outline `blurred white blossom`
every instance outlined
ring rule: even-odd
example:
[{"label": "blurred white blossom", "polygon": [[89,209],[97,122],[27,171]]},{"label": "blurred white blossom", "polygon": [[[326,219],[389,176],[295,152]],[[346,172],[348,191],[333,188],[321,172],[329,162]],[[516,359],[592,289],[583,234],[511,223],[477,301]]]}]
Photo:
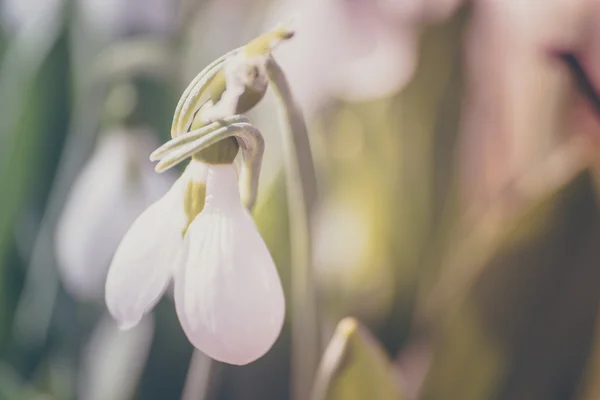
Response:
[{"label": "blurred white blossom", "polygon": [[104,284],[111,259],[120,241],[131,224],[146,207],[164,194],[173,181],[171,174],[157,175],[146,155],[156,145],[148,133],[122,130],[116,130],[102,135],[93,154],[74,184],[57,227],[56,242],[56,251],[60,274],[66,289],[73,295],[83,299],[99,299],[103,297]]},{"label": "blurred white blossom", "polygon": [[286,0],[275,4],[279,7],[274,13],[274,19],[280,20],[282,14],[293,14],[298,35],[290,44],[278,50],[277,54],[290,80],[292,87],[300,102],[309,113],[323,105],[330,98],[343,98],[354,101],[383,97],[398,92],[411,80],[418,61],[417,49],[419,32],[424,23],[448,17],[463,0]]},{"label": "blurred white blossom", "polygon": [[177,11],[181,0],[79,0],[78,5],[81,12],[81,17],[89,27],[101,32],[120,35],[135,33],[169,34],[176,25]]},{"label": "blurred white blossom", "polygon": [[63,0],[4,0],[0,5],[0,13],[2,18],[2,22],[7,26],[8,30],[14,31],[19,29],[27,24],[31,25],[40,24],[45,20],[56,16],[62,9],[64,2]]},{"label": "blurred white blossom", "polygon": [[327,0],[290,0],[283,4],[286,13],[294,13],[297,36],[290,44],[278,50],[277,55],[301,104],[309,113],[321,105],[331,97],[341,96],[356,99],[385,96],[401,88],[410,78],[415,66],[414,35],[411,27],[403,26],[385,18],[379,11],[376,2]]}]

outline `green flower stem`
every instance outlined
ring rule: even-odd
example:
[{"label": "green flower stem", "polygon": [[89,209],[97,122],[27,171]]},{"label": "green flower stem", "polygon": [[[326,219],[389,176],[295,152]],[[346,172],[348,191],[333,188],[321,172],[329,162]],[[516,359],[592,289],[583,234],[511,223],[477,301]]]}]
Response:
[{"label": "green flower stem", "polygon": [[183,400],[204,400],[208,398],[211,390],[211,381],[215,381],[212,378],[215,373],[218,366],[212,359],[198,350],[194,349],[191,359],[181,398]]},{"label": "green flower stem", "polygon": [[281,68],[274,59],[270,58],[267,64],[267,74],[282,105],[282,124],[284,163],[286,175],[291,245],[291,277],[292,371],[292,398],[298,400],[308,399],[318,365],[320,354],[320,338],[316,296],[312,265],[311,239],[309,221],[316,199],[316,178],[306,126],[301,112],[293,97],[288,83]]}]

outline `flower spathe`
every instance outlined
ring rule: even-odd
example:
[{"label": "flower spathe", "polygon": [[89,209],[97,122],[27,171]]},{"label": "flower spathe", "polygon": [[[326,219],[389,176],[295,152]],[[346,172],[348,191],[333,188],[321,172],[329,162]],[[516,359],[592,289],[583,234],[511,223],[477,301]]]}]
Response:
[{"label": "flower spathe", "polygon": [[[167,194],[143,213],[132,226],[119,246],[110,269],[106,286],[106,299],[109,310],[124,329],[135,326],[161,297],[172,277],[175,284],[175,304],[180,321],[187,336],[194,346],[214,359],[232,364],[242,365],[256,360],[269,350],[279,335],[284,320],[285,304],[282,288],[273,260],[249,213],[241,203],[235,167],[231,164],[207,165],[193,159],[184,173]],[[206,197],[202,210],[189,225],[184,206],[190,182],[203,182],[206,178]]]},{"label": "flower spathe", "polygon": [[241,203],[237,183],[237,174],[233,165],[211,165],[208,170],[205,205],[203,210],[191,224],[186,235],[182,256],[183,262],[175,276],[175,299],[178,315],[186,334],[193,345],[203,351],[212,358],[232,364],[242,365],[253,361],[265,354],[271,347],[279,335],[284,319],[285,303],[282,289],[274,262],[249,213]]}]

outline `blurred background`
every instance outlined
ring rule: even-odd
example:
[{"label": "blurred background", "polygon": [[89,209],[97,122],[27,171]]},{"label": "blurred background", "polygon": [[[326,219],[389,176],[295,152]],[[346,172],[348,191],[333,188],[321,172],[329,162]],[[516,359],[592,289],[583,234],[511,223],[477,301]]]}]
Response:
[{"label": "blurred background", "polygon": [[[366,399],[527,399],[600,399],[600,203],[600,0],[1,0],[0,28],[0,399],[224,399],[309,399]],[[122,333],[108,314],[103,299],[104,282],[113,251],[134,219],[169,188],[178,173],[155,174],[147,155],[167,139],[176,102],[188,83],[207,63],[293,16],[297,35],[274,52],[306,116],[319,186],[318,202],[311,217],[313,261],[320,343],[311,350],[325,355],[321,366],[308,368],[316,387],[293,390],[291,336],[314,331],[313,327],[285,327],[273,349],[262,359],[241,368],[196,357],[189,368],[193,350],[180,327],[169,295],[136,328]],[[290,303],[290,245],[280,132],[272,93],[249,116],[266,137],[266,152],[255,219],[278,267]]]}]

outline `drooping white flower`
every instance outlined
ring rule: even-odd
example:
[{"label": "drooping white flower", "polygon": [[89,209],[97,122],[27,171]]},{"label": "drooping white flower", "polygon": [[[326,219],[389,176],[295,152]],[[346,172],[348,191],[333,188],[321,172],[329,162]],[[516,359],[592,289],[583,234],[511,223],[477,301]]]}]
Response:
[{"label": "drooping white flower", "polygon": [[206,165],[193,160],[165,196],[153,204],[137,218],[119,245],[111,264],[106,283],[106,300],[109,311],[119,322],[123,330],[137,325],[146,312],[150,310],[161,297],[171,279],[174,267],[183,244],[183,234],[187,221],[184,208],[186,189],[189,182],[205,182]]},{"label": "drooping white flower", "polygon": [[[184,330],[192,344],[212,358],[232,364],[247,364],[259,358],[269,350],[279,335],[284,321],[285,303],[281,283],[272,258],[247,209],[253,204],[264,144],[261,134],[240,115],[254,107],[262,98],[266,90],[266,56],[276,44],[293,36],[293,32],[282,27],[250,41],[236,56],[210,68],[219,68],[207,83],[202,73],[185,91],[176,110],[172,130],[172,140],[151,154],[151,159],[160,160],[155,170],[163,171],[191,156],[192,160],[182,177],[165,196],[139,217],[121,243],[114,258],[106,283],[106,299],[109,310],[125,329],[136,325],[147,311],[158,301],[174,274],[176,310]],[[234,161],[241,147],[244,160],[242,172],[247,173],[239,184]],[[213,126],[212,119],[222,120],[229,130]],[[207,173],[205,185],[199,169]],[[239,185],[246,198],[242,204]],[[237,118],[227,121],[233,112]]]},{"label": "drooping white flower", "polygon": [[[277,338],[284,321],[285,302],[281,285],[273,260],[249,213],[241,203],[236,168],[231,164],[207,166],[197,161],[192,161],[182,176],[165,196],[150,207],[134,223],[122,241],[113,260],[106,284],[106,299],[109,310],[124,330],[135,326],[160,298],[174,273],[176,308],[183,328],[193,345],[211,357],[232,364],[247,364],[266,354]],[[206,196],[202,210],[187,228],[188,216],[185,212],[186,188],[190,182],[203,182],[206,174]]]},{"label": "drooping white flower", "polygon": [[111,259],[120,241],[133,221],[140,215],[142,211],[166,192],[173,181],[171,174],[158,175],[154,173],[152,165],[147,159],[147,152],[156,145],[145,132],[117,130],[105,134],[100,138],[96,150],[74,183],[57,226],[56,239],[56,251],[60,275],[65,288],[74,296],[81,299],[99,299],[103,297],[104,285]]},{"label": "drooping white flower", "polygon": [[175,302],[180,321],[188,338],[194,345],[212,358],[232,364],[242,365],[253,361],[265,354],[271,347],[279,335],[284,320],[285,304],[282,288],[273,260],[250,215],[241,203],[237,183],[237,174],[234,165],[210,165],[208,171],[204,210],[194,220],[186,233],[182,261],[175,278]]}]

